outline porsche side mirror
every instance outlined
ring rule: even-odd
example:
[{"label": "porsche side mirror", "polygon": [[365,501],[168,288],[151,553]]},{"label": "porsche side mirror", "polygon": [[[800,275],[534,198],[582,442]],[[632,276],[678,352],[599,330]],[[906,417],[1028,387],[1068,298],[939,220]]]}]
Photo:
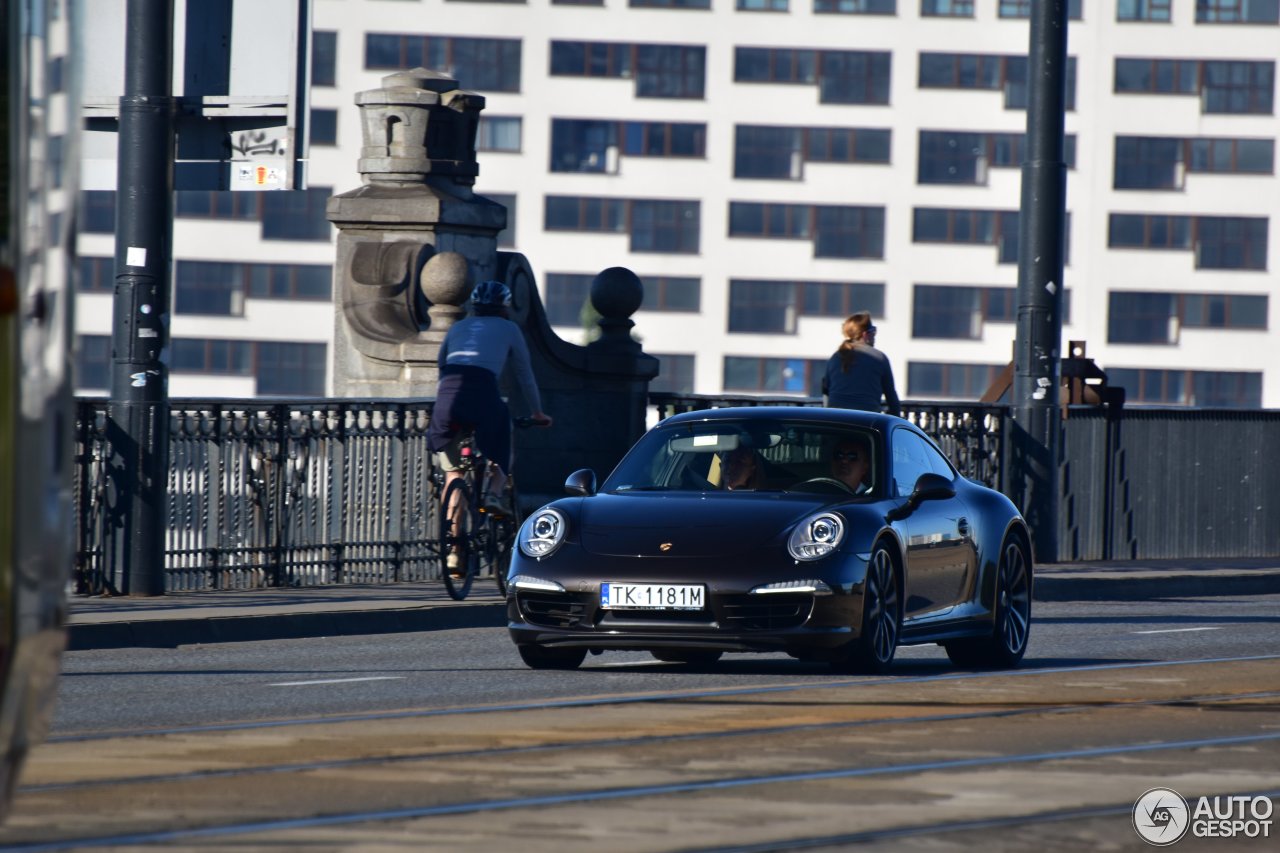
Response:
[{"label": "porsche side mirror", "polygon": [[930,472],[921,475],[916,482],[912,492],[904,504],[889,511],[886,517],[888,521],[895,521],[907,517],[924,501],[950,498],[955,496],[954,484],[941,475]]},{"label": "porsche side mirror", "polygon": [[576,471],[569,475],[565,482],[565,490],[569,495],[584,496],[593,496],[596,492],[597,487],[596,474],[590,469],[584,468]]},{"label": "porsche side mirror", "polygon": [[947,499],[955,496],[954,484],[941,475],[934,473],[925,473],[920,476],[916,483],[909,499],[913,506],[917,506],[925,500]]}]

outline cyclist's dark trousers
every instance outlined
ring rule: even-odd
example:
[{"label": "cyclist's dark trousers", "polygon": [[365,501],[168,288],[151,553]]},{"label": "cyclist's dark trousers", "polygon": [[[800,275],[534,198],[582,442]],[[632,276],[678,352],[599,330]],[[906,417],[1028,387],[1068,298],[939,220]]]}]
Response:
[{"label": "cyclist's dark trousers", "polygon": [[504,472],[510,472],[511,422],[508,408],[500,396],[496,377],[489,369],[473,366],[446,366],[440,370],[441,377],[427,437],[428,448],[434,453],[446,448],[461,429],[473,429],[479,450],[486,457],[500,466]]}]

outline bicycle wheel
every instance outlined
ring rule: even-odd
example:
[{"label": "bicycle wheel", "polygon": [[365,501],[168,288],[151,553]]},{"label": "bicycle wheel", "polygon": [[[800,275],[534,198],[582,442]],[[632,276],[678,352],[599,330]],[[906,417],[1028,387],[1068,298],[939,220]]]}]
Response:
[{"label": "bicycle wheel", "polygon": [[500,515],[491,513],[486,516],[489,529],[486,546],[487,554],[487,564],[493,574],[494,579],[500,593],[505,595],[507,590],[506,582],[516,535],[523,520],[513,480],[509,480],[506,491],[507,505],[511,507],[511,511]]},{"label": "bicycle wheel", "polygon": [[[478,516],[470,482],[465,476],[451,482],[445,491],[441,505],[438,544],[441,563],[441,575],[449,595],[456,600],[463,600],[468,593],[477,571],[480,558],[476,541],[476,534],[481,522]],[[457,565],[454,569],[448,566],[449,556],[457,554]]]}]

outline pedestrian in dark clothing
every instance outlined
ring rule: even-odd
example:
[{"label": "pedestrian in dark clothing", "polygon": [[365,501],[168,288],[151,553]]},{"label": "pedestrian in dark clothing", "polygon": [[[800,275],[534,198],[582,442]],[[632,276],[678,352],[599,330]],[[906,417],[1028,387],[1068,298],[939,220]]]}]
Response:
[{"label": "pedestrian in dark clothing", "polygon": [[[872,411],[887,410],[890,415],[900,415],[900,401],[896,391],[891,366],[886,356],[874,346],[876,327],[872,324],[870,312],[858,312],[849,316],[843,323],[844,340],[828,361],[822,385],[822,390],[827,406]],[[886,405],[883,410],[881,403],[882,396]]]}]

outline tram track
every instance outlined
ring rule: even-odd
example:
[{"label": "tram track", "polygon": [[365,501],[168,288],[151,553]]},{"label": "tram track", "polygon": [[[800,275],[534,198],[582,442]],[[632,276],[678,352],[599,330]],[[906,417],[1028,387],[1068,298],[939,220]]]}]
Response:
[{"label": "tram track", "polygon": [[[18,794],[17,820],[0,832],[0,850],[59,850],[156,845],[253,848],[255,844],[295,843],[310,849],[360,847],[365,837],[427,832],[446,850],[496,849],[563,850],[563,840],[500,836],[504,827],[552,821],[560,827],[601,820],[614,831],[643,815],[692,815],[724,827],[726,851],[773,832],[771,846],[741,849],[798,849],[892,839],[894,833],[1007,821],[1013,826],[1072,812],[1054,797],[1025,805],[980,801],[989,814],[959,814],[950,792],[998,784],[1028,791],[1055,779],[1084,803],[1066,803],[1104,818],[1156,767],[1193,766],[1207,754],[1233,774],[1231,785],[1211,774],[1194,777],[1203,791],[1266,790],[1280,760],[1278,654],[752,686],[223,724],[112,735],[101,733],[60,736],[40,749]],[[867,805],[855,818],[808,811],[829,797]],[[720,849],[681,842],[662,846],[633,835],[611,850]],[[920,798],[943,805],[927,821],[904,813],[899,803]],[[754,803],[784,803],[783,817],[762,827]],[[114,808],[122,797],[147,807],[137,815]],[[1200,689],[1210,673],[1216,690]]]}]

